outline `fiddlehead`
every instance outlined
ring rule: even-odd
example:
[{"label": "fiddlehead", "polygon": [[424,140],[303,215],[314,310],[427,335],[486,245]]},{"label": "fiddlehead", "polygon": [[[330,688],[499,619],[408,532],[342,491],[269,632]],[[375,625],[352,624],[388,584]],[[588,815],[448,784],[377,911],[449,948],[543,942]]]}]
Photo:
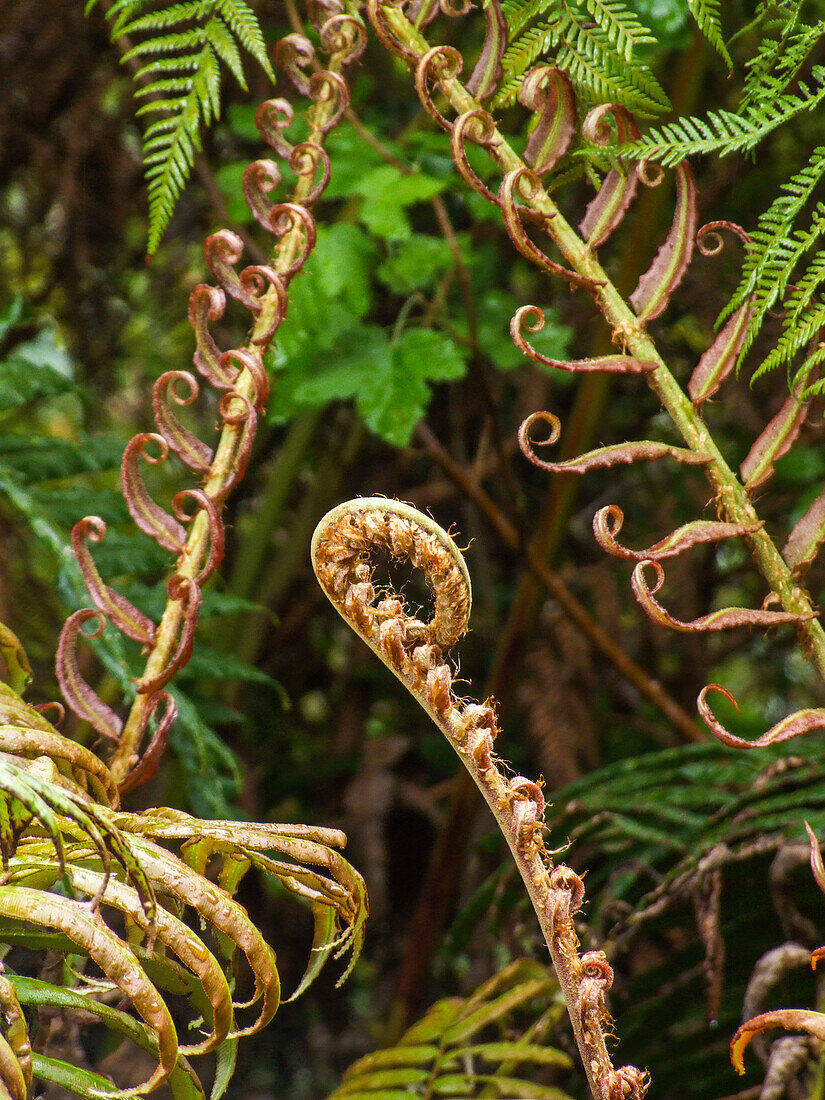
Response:
[{"label": "fiddlehead", "polygon": [[[484,796],[508,844],[534,906],[570,1010],[574,1030],[594,1096],[607,1100],[644,1095],[646,1076],[633,1067],[614,1068],[604,1042],[610,1020],[603,997],[612,980],[612,970],[600,951],[580,955],[572,918],[584,897],[583,881],[567,867],[553,865],[542,839],[544,802],[540,784],[519,775],[508,780],[493,747],[499,730],[493,700],[480,703],[458,697],[453,690],[453,676],[444,654],[466,630],[471,606],[470,582],[465,563],[452,538],[425,515],[400,502],[368,497],[355,499],[332,510],[319,522],[312,540],[312,563],[320,585],[338,612],[410,691],[445,736]],[[415,617],[395,591],[376,591],[369,557],[380,549],[421,569],[433,594],[434,612],[427,622]]]}]

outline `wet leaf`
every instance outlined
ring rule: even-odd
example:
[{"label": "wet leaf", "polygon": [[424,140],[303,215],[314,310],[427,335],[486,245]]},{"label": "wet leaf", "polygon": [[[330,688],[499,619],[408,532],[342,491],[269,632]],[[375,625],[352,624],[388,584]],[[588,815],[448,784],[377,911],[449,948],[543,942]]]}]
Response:
[{"label": "wet leaf", "polygon": [[[167,1079],[177,1063],[178,1045],[174,1024],[164,1001],[147,977],[133,951],[97,917],[93,915],[87,904],[47,894],[21,886],[2,886],[0,890],[0,914],[13,919],[27,921],[60,931],[85,950],[101,969],[121,990],[147,1025],[157,1036],[159,1065],[145,1084],[120,1092],[122,1097],[139,1095],[154,1088]],[[34,1073],[38,1075],[38,1066],[35,1060]]]},{"label": "wet leaf", "polygon": [[821,1040],[825,1040],[825,1014],[808,1010],[792,1009],[777,1009],[760,1015],[745,1023],[738,1029],[730,1045],[731,1062],[739,1074],[744,1074],[743,1052],[754,1036],[775,1028],[796,1031],[804,1031]]}]

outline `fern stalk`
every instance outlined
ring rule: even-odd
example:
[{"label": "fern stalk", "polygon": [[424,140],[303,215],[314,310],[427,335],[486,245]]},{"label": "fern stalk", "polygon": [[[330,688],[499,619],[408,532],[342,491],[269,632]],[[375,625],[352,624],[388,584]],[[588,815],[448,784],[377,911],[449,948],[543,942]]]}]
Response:
[{"label": "fern stalk", "polygon": [[[157,630],[155,640],[141,679],[149,682],[166,668],[178,642],[183,625],[185,610],[181,601],[168,599]],[[149,698],[144,692],[135,696],[119,742],[108,765],[117,783],[122,781],[130,769],[146,722]],[[201,510],[191,524],[185,546],[176,563],[175,572],[191,582],[202,569],[210,551],[210,531],[208,517]],[[232,469],[239,431],[236,425],[225,422],[202,490],[209,496],[218,495]],[[267,344],[266,336],[274,331],[281,306],[276,288],[272,287],[260,298],[262,306],[247,341],[246,351],[262,356]],[[300,254],[302,231],[297,221],[280,239],[274,251],[272,267],[282,276],[288,272]],[[310,133],[307,141],[321,146],[335,112],[335,100],[320,101],[309,113]],[[234,386],[234,390],[254,405],[256,395],[255,381],[249,370],[243,369]],[[312,194],[313,180],[301,173],[293,192],[292,201],[299,204]],[[339,77],[344,65],[336,55],[331,56],[328,71]]]},{"label": "fern stalk", "polygon": [[[594,252],[567,221],[552,199],[541,186],[531,200],[531,206],[545,216],[544,226],[574,274],[595,284],[591,294],[611,329],[614,337],[635,359],[656,363],[656,369],[646,373],[646,379],[692,452],[711,456],[704,469],[715,494],[717,509],[728,521],[748,526],[759,523],[759,517],[736,474],[727,463],[704,422],[658,352],[655,343],[600,264]],[[807,593],[798,586],[770,536],[761,528],[748,536],[757,567],[787,613],[810,617],[796,624],[802,644],[825,681],[825,634]],[[381,6],[381,17],[398,40],[418,60],[432,47],[396,7]],[[485,148],[505,174],[519,169],[530,170],[497,128]],[[458,114],[480,109],[480,105],[457,79],[447,74],[440,85]]]}]

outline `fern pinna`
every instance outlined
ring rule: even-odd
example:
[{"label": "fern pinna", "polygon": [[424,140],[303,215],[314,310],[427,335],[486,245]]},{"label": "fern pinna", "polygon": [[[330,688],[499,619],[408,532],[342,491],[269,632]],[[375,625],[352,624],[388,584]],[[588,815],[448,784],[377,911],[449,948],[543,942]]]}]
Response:
[{"label": "fern pinna", "polygon": [[[53,952],[65,965],[66,984],[20,972],[15,952],[6,955],[0,990],[4,1028],[0,1043],[0,1079],[4,1096],[25,1100],[35,1082],[59,1085],[80,1096],[141,1096],[166,1083],[174,1097],[201,1098],[205,1091],[191,1059],[212,1053],[217,1059],[211,1096],[223,1096],[234,1070],[238,1041],[268,1025],[282,1000],[275,955],[234,895],[247,871],[254,866],[311,909],[314,927],[311,956],[294,997],[314,979],[332,952],[359,955],[367,906],[363,880],[338,853],[346,838],[335,829],[194,819],[181,811],[159,808],[134,814],[120,809],[121,798],[154,773],[178,709],[169,681],[191,655],[204,584],[220,563],[225,539],[221,512],[228,495],[245,473],[268,386],[261,359],[285,316],[290,281],[299,273],[315,243],[312,207],[330,176],[323,141],[346,107],[348,92],[341,71],[364,47],[361,23],[339,12],[322,12],[320,30],[329,65],[305,81],[301,69],[315,59],[311,43],[294,35],[278,44],[282,66],[309,99],[309,140],[294,150],[281,133],[294,111],[286,100],[268,100],[257,112],[261,135],[277,155],[285,157],[298,179],[290,201],[269,201],[281,178],[275,160],[257,160],[245,171],[244,192],[257,221],[276,241],[272,262],[236,269],[243,249],[237,235],[223,230],[208,239],[204,253],[219,285],[195,287],[189,302],[197,372],[219,395],[220,435],[214,448],[183,425],[174,410],[198,399],[201,384],[192,372],[171,370],[154,384],[155,433],[140,433],[126,446],[122,466],[123,494],[136,525],[176,558],[164,614],[157,624],[101,578],[90,548],[106,537],[106,523],[94,515],[78,521],[71,544],[94,606],[69,616],[57,652],[57,676],[67,705],[96,731],[106,748],[101,756],[60,734],[45,716],[61,704],[34,709],[20,698],[30,667],[19,641],[4,627],[0,634],[10,685],[0,685],[0,849],[4,867],[0,911],[4,944]],[[30,1038],[32,1016],[55,1009],[77,1014],[146,1050],[151,1060],[145,1080],[120,1088],[98,1073],[46,1054]],[[76,650],[80,639],[98,636],[109,625],[143,648],[146,670],[135,680],[130,712],[125,720],[87,684]],[[174,455],[201,478],[201,485],[176,494],[170,514],[153,499],[143,480],[140,462],[161,463]],[[227,307],[233,299],[252,316],[247,345],[222,352],[209,329]],[[167,1002],[181,997],[197,1034],[181,1032]]]},{"label": "fern pinna", "polygon": [[[195,156],[202,148],[202,133],[221,115],[222,64],[245,91],[247,87],[241,53],[242,48],[256,60],[273,83],[275,79],[259,24],[245,0],[187,0],[171,5],[149,0],[117,0],[105,9],[113,41],[128,42],[121,60],[133,66],[138,88],[134,95],[141,102],[136,113],[144,125],[143,152],[149,202],[148,254],[155,252],[191,171]],[[87,14],[96,6],[99,0],[87,0]]]}]

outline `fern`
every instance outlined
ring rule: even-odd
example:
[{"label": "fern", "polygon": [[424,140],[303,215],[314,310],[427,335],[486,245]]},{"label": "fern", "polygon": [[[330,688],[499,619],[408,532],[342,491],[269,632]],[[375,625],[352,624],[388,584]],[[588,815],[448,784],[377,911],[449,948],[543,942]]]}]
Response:
[{"label": "fern", "polygon": [[739,360],[740,366],[760,330],[768,310],[782,299],[804,258],[813,252],[813,260],[800,276],[798,285],[792,292],[779,344],[755,372],[754,379],[782,363],[788,363],[793,355],[814,337],[819,328],[815,321],[818,312],[812,306],[814,295],[825,276],[825,258],[817,246],[825,232],[825,204],[817,203],[807,229],[795,228],[795,223],[813,196],[825,175],[825,146],[819,146],[814,151],[808,164],[783,186],[781,194],[760,218],[743,270],[742,280],[725,314],[748,299],[752,300],[752,312]]},{"label": "fern", "polygon": [[821,21],[812,24],[798,25],[797,13],[796,12],[780,27],[778,38],[766,38],[761,41],[756,53],[746,66],[746,81],[740,106],[744,107],[760,101],[764,96],[781,94],[796,77],[812,51],[822,38],[823,28]]},{"label": "fern", "polygon": [[819,86],[811,88],[801,82],[797,93],[787,93],[777,98],[750,105],[741,113],[722,110],[709,112],[707,118],[693,117],[683,118],[660,129],[654,129],[640,139],[626,146],[622,151],[634,158],[657,161],[668,167],[673,166],[692,156],[713,153],[719,156],[750,152],[773,131],[800,114],[809,112],[819,106],[825,96],[825,70],[818,68],[813,72]]},{"label": "fern", "polygon": [[732,69],[732,60],[722,37],[719,10],[719,0],[688,0],[688,6],[700,30],[711,45],[716,49],[727,65],[729,70]]},{"label": "fern", "polygon": [[[656,42],[649,31],[620,0],[511,0],[503,8],[509,29],[510,45],[502,58],[503,81],[494,103],[499,106],[512,104],[517,98],[524,75],[535,62],[552,57],[552,62],[568,73],[582,98],[591,102],[616,101],[645,116],[659,115],[669,108],[668,98],[649,69],[635,54],[636,47]],[[529,26],[537,17],[544,17],[537,25]]]},{"label": "fern", "polygon": [[[136,111],[147,123],[144,133],[143,156],[149,195],[148,254],[155,253],[193,166],[195,154],[202,149],[202,133],[220,114],[221,64],[227,68],[245,91],[246,85],[239,46],[257,60],[271,80],[275,81],[260,26],[245,0],[185,0],[181,3],[159,6],[148,0],[120,0],[107,11],[112,39],[126,37],[139,39],[123,56],[122,61],[140,64],[134,79],[140,84],[135,98],[148,100]],[[86,11],[90,11],[98,0],[89,0]]]},{"label": "fern", "polygon": [[[465,998],[453,997],[433,1004],[423,1017],[408,1029],[395,1046],[366,1055],[351,1066],[329,1100],[364,1100],[368,1097],[402,1100],[407,1096],[431,1097],[438,1096],[529,1098],[533,1100],[569,1100],[557,1085],[537,1083],[536,1076],[569,1068],[569,1056],[547,1044],[545,1036],[560,1014],[557,983],[540,963],[524,958],[510,964]],[[534,1022],[525,1029],[523,1020],[532,1004]],[[536,1019],[535,1005],[549,1002],[549,1007]],[[521,1035],[513,1034],[517,1018],[521,1017]]]}]

